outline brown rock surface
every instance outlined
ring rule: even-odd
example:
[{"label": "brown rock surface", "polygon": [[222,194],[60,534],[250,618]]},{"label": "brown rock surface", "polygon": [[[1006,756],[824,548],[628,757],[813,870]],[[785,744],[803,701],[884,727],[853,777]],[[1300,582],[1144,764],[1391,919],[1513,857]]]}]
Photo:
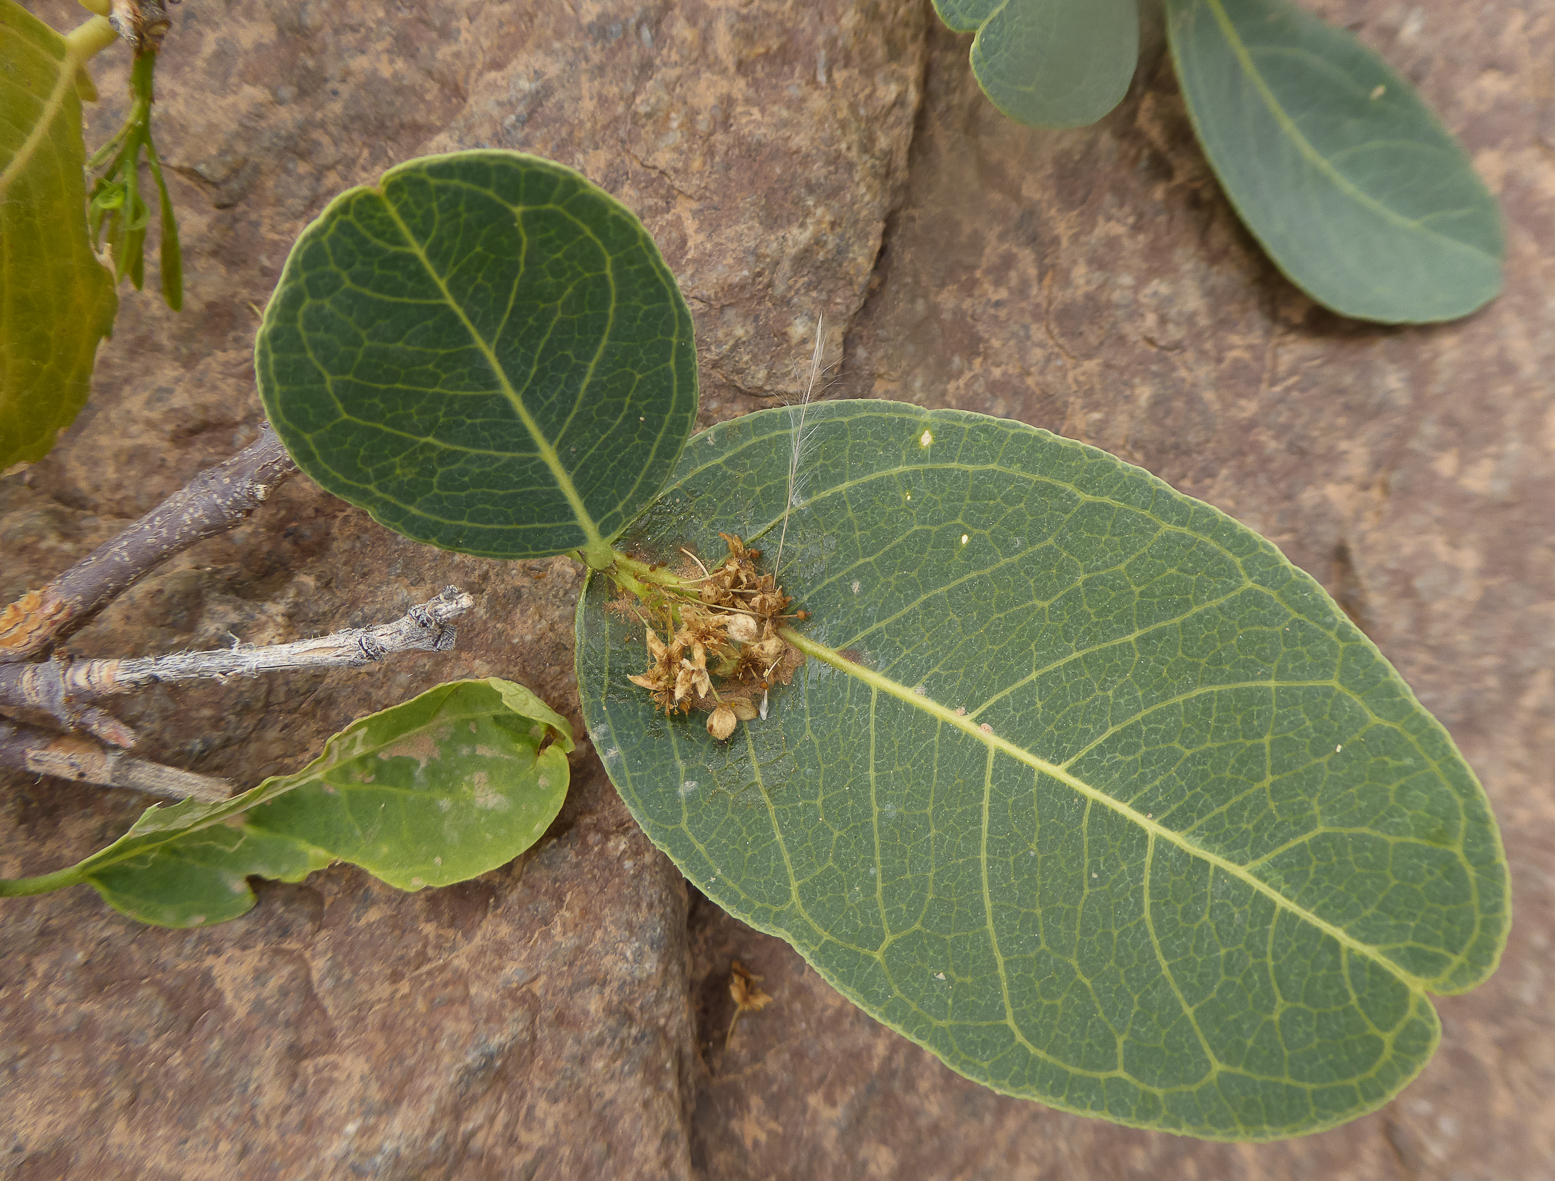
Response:
[{"label": "brown rock surface", "polygon": [[[1336,593],[1451,730],[1496,802],[1513,867],[1515,926],[1501,973],[1475,993],[1443,1002],[1443,1048],[1418,1082],[1377,1116],[1301,1141],[1255,1148],[1207,1144],[1070,1117],[979,1089],[842,1001],[790,951],[693,898],[632,825],[584,743],[568,805],[547,839],[515,865],[451,890],[402,896],[345,867],[265,890],[250,917],[203,932],[166,932],[122,921],[85,890],[4,904],[0,951],[0,1177],[594,1177],[1535,1178],[1555,1172],[1555,1034],[1551,1021],[1555,767],[1555,198],[1555,15],[1542,0],[1495,0],[1493,17],[1447,1],[1323,0],[1321,13],[1353,28],[1421,86],[1503,199],[1510,234],[1507,293],[1471,320],[1429,329],[1375,329],[1330,317],[1285,285],[1232,216],[1196,147],[1157,40],[1126,103],[1096,129],[1046,134],[1008,124],[981,98],[966,69],[966,40],[940,32],[917,0],[667,0],[377,6],[309,1],[177,8],[161,77],[158,139],[184,220],[188,298],[181,317],[127,294],[87,411],[49,460],[0,483],[0,599],[38,583],[250,436],[258,411],[249,358],[256,318],[296,232],[336,192],[412,155],[457,146],[515,146],[576,165],[642,213],[691,299],[704,368],[704,418],[723,418],[794,387],[818,311],[847,336],[838,394],[885,396],[1009,415],[1108,447],[1262,530]],[[146,754],[245,782],[299,765],[345,722],[451,676],[512,675],[576,720],[569,635],[578,571],[565,559],[505,566],[405,544],[297,478],[237,533],[199,545],[131,592],[71,644],[93,656],[280,639],[389,618],[451,581],[478,597],[453,654],[405,656],[378,670],[147,694],[119,712],[148,735]],[[0,777],[0,875],[61,865],[121,831],[144,802]],[[758,972],[776,1002],[742,1019],[727,1049],[729,960]],[[102,139],[122,106],[122,74],[105,69],[90,142]],[[81,10],[53,0],[33,7],[63,27]]]}]

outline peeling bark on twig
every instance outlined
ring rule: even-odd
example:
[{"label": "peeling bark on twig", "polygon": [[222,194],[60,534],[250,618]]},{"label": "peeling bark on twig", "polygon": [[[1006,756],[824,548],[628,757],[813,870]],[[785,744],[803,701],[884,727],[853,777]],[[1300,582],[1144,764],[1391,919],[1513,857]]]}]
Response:
[{"label": "peeling bark on twig", "polygon": [[297,470],[267,422],[254,443],[224,462],[203,471],[155,509],[41,589],[28,592],[0,612],[0,665],[25,660],[85,623],[90,616],[165,559],[199,541],[232,529],[268,498],[272,490]]},{"label": "peeling bark on twig", "polygon": [[[0,667],[0,707],[27,708],[46,711],[68,729],[87,729],[118,746],[133,744],[133,732],[102,711],[82,707],[82,703],[160,683],[345,667],[362,667],[395,652],[414,650],[442,652],[452,649],[457,633],[450,621],[471,608],[474,598],[457,588],[448,586],[436,597],[416,607],[396,621],[371,627],[347,629],[312,639],[283,644],[136,658],[68,661],[57,658],[44,662]],[[121,741],[116,733],[128,734],[128,741]]]},{"label": "peeling bark on twig", "polygon": [[175,799],[224,800],[232,794],[231,782],[158,764],[100,744],[82,735],[64,735],[0,718],[0,766],[30,773],[146,792]]}]

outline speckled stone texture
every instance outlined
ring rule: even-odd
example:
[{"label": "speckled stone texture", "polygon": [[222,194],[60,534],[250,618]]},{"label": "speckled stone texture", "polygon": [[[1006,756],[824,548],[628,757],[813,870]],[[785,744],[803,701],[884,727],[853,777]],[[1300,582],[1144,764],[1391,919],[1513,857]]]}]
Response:
[{"label": "speckled stone texture", "polygon": [[[697,322],[705,423],[769,404],[799,387],[817,314],[826,315],[833,395],[889,397],[1013,416],[1114,450],[1265,533],[1329,587],[1450,729],[1494,800],[1513,867],[1515,927],[1500,974],[1471,995],[1443,1000],[1444,1044],[1422,1077],[1382,1113],[1301,1141],[1255,1147],[1203,1143],[1075,1118],[978,1088],[841,1000],[788,947],[738,924],[698,897],[635,829],[586,742],[573,757],[574,791],[549,835],[517,863],[460,887],[405,896],[341,866],[294,886],[266,886],[251,916],[207,931],[171,932],[129,924],[83,888],[0,907],[0,1178],[63,1178],[958,1178],[1500,1180],[1555,1176],[1555,1033],[1550,992],[1555,863],[1555,15],[1546,0],[1315,1],[1418,83],[1504,202],[1509,242],[1507,293],[1469,321],[1425,329],[1381,329],[1333,318],[1290,289],[1234,219],[1195,144],[1155,27],[1130,97],[1097,128],[1055,134],[1012,126],[983,101],[966,67],[967,39],[942,32],[921,0],[534,0],[516,4],[190,1],[176,9],[159,85],[158,139],[186,230],[187,311],[173,317],[150,295],[126,294],[86,412],[47,461],[0,481],[0,598],[38,584],[253,434],[252,335],[292,237],[335,193],[413,155],[463,146],[518,147],[574,164],[640,212],[681,280]],[[297,477],[236,533],[198,545],[129,593],[70,644],[88,656],[275,641],[391,618],[451,581],[477,596],[453,653],[402,656],[375,670],[152,692],[122,704],[152,757],[248,783],[302,765],[345,722],[454,676],[520,679],[577,722],[570,629],[580,570],[565,558],[508,565],[427,551],[394,537]],[[121,832],[145,801],[0,774],[0,875],[54,869]],[[775,1002],[729,1029],[732,959],[758,973]],[[124,107],[122,61],[104,67],[88,142],[100,142]],[[83,14],[61,0],[33,8],[63,27]]]}]

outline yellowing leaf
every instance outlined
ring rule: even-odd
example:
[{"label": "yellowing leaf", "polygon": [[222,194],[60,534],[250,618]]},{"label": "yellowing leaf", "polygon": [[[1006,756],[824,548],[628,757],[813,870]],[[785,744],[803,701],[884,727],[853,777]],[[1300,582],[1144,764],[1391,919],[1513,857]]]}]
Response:
[{"label": "yellowing leaf", "polygon": [[92,93],[80,65],[85,59],[84,36],[67,40],[10,0],[0,0],[0,471],[16,462],[40,460],[86,402],[97,345],[111,330],[117,302],[111,272],[99,263],[90,246],[86,218],[81,102]]}]

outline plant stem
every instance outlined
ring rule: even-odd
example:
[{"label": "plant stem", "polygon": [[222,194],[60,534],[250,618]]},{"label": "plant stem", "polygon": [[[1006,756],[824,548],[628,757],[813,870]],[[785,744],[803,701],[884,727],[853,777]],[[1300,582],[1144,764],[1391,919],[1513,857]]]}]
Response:
[{"label": "plant stem", "polygon": [[119,35],[103,14],[92,17],[63,36],[68,65],[78,66],[119,40]]},{"label": "plant stem", "polygon": [[75,867],[69,867],[52,873],[16,879],[0,879],[0,897],[15,897],[39,895],[79,883],[84,880]]},{"label": "plant stem", "polygon": [[656,567],[613,550],[614,563],[611,572],[617,581],[643,598],[639,583],[648,583],[699,600],[701,578],[689,579],[676,574],[667,567],[661,566]]}]

